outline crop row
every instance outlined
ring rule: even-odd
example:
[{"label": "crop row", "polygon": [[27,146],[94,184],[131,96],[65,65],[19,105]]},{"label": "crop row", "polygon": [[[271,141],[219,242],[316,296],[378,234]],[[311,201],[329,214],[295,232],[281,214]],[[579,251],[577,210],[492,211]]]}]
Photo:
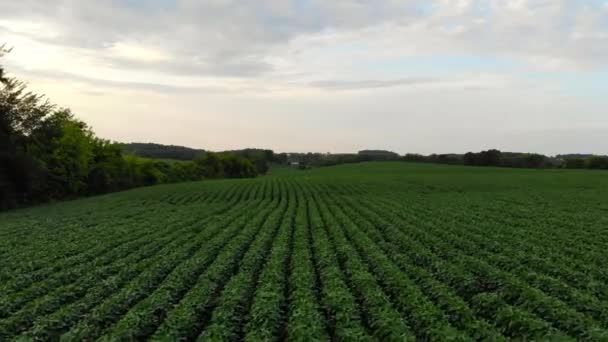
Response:
[{"label": "crop row", "polygon": [[[595,238],[607,220],[573,216],[585,223],[580,236],[568,242],[578,224],[562,222],[568,215],[566,202],[556,201],[536,212],[525,205],[544,202],[543,197],[517,198],[510,193],[461,192],[458,185],[443,186],[451,191],[441,194],[435,185],[403,183],[354,174],[347,177],[315,177],[313,173],[287,174],[247,180],[227,180],[146,188],[74,204],[65,204],[67,216],[48,208],[41,208],[47,219],[24,211],[24,218],[10,217],[6,226],[0,225],[0,256],[7,260],[0,266],[0,340],[101,341],[131,340],[332,341],[442,341],[573,340],[599,341],[608,340],[608,275],[600,265],[606,258],[601,254],[608,241],[602,236]],[[508,210],[502,215],[497,214],[502,205]]]}]

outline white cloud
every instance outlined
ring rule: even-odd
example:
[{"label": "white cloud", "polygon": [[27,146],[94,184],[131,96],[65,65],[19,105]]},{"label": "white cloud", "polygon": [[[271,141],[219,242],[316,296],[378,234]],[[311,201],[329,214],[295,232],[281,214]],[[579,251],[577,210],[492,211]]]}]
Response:
[{"label": "white cloud", "polygon": [[[206,1],[180,0],[169,6],[155,6],[150,3],[93,2],[67,1],[52,6],[46,1],[27,1],[0,3],[0,26],[9,27],[13,34],[30,37],[42,43],[81,49],[98,56],[99,64],[111,64],[118,68],[138,68],[184,74],[241,76],[258,76],[271,73],[286,64],[273,64],[295,47],[293,43],[308,37],[325,37],[328,31],[343,37],[354,37],[360,44],[378,47],[367,52],[381,56],[385,54],[426,55],[435,53],[472,54],[483,56],[502,56],[527,61],[542,56],[567,60],[563,65],[588,67],[605,66],[608,59],[608,44],[599,48],[593,40],[604,39],[608,23],[591,1],[572,2],[565,0],[548,1],[544,0],[476,0],[393,1],[320,1],[300,2],[269,0],[253,3],[230,1]],[[382,46],[378,41],[391,43]]]},{"label": "white cloud", "polygon": [[510,10],[517,11],[524,11],[528,10],[528,1],[526,0],[507,0],[506,3],[506,8]]},{"label": "white cloud", "polygon": [[131,59],[136,61],[145,62],[160,62],[167,61],[171,58],[167,53],[156,48],[143,46],[138,44],[129,43],[121,42],[115,42],[109,50],[111,51],[111,54],[121,57]]}]

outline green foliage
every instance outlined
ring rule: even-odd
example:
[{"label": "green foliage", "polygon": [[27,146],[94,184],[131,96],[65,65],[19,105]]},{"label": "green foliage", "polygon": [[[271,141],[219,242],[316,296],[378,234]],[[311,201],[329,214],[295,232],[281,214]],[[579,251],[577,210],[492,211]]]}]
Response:
[{"label": "green foliage", "polygon": [[[224,152],[230,154],[238,156],[245,159],[250,160],[258,174],[265,174],[268,172],[270,163],[277,163],[279,164],[284,163],[281,156],[277,155],[271,150],[260,149],[256,149],[248,148],[249,149],[236,150]],[[282,156],[286,156],[284,153]]]},{"label": "green foliage", "polygon": [[43,120],[39,126],[28,137],[29,142],[27,146],[28,155],[40,162],[46,174],[46,186],[39,190],[41,195],[46,195],[52,198],[59,198],[75,196],[86,191],[86,181],[93,158],[93,134],[83,122],[76,120],[68,110],[62,110],[53,113]]},{"label": "green foliage", "polygon": [[[253,148],[215,153],[199,149],[193,149],[181,146],[156,144],[150,143],[129,143],[120,145],[125,153],[135,155],[142,158],[159,159],[182,161],[197,161],[198,164],[208,163],[207,178],[219,178],[223,177],[224,168],[228,169],[230,178],[248,177],[252,173],[250,165],[233,165],[236,164],[248,164],[247,159],[255,168],[254,174],[266,174],[269,169],[269,163],[282,163],[281,157],[276,158],[273,150],[255,149],[251,149]],[[220,160],[227,166],[221,167]],[[232,171],[236,166],[237,170]],[[243,168],[243,170],[238,170],[239,168]]]},{"label": "green foliage", "polygon": [[608,169],[608,156],[594,156],[589,158],[586,162],[586,164],[587,168],[592,169]]},{"label": "green foliage", "polygon": [[205,178],[241,178],[254,177],[257,173],[251,161],[243,158],[231,153],[223,153],[219,154],[208,152],[203,156],[195,160],[194,162],[198,169],[200,169]]},{"label": "green foliage", "polygon": [[608,169],[608,156],[600,156],[591,155],[587,156],[564,156],[564,167],[570,169],[581,169],[585,168],[590,169],[600,169],[604,170]]},{"label": "green foliage", "polygon": [[399,160],[400,156],[396,153],[391,151],[379,150],[362,150],[357,153],[361,161],[384,161]]},{"label": "green foliage", "polygon": [[[0,255],[0,340],[116,341],[121,340],[370,341],[378,340],[477,341],[604,341],[608,336],[608,276],[605,271],[605,219],[608,185],[604,173],[584,170],[538,170],[483,168],[402,163],[365,163],[297,172],[286,168],[267,177],[176,184],[146,188],[0,214]],[[132,156],[122,157],[119,147],[97,139],[91,146],[90,165],[109,170],[106,174],[143,183],[180,171],[204,172],[196,163],[169,163]],[[222,165],[227,155],[212,155],[204,165]],[[99,180],[111,185],[113,176]]]},{"label": "green foliage", "polygon": [[564,160],[566,161],[565,162],[564,167],[570,169],[582,169],[586,167],[585,159],[581,158],[569,158]]},{"label": "green foliage", "polygon": [[97,194],[115,191],[128,187],[125,177],[126,161],[119,146],[106,140],[96,138],[92,140],[92,147],[93,157],[90,165],[87,184],[87,190],[88,194]]},{"label": "green foliage", "polygon": [[479,166],[500,166],[501,162],[501,151],[494,149],[484,151],[477,153],[469,152],[464,155],[463,158],[464,165]]},{"label": "green foliage", "polygon": [[120,145],[125,153],[135,155],[143,158],[160,159],[186,160],[191,161],[204,154],[204,150],[172,145],[165,145],[150,143],[128,143]]},{"label": "green foliage", "polygon": [[297,164],[299,169],[307,169],[311,167],[321,167],[352,163],[358,163],[368,161],[396,161],[400,159],[398,154],[390,151],[376,150],[363,150],[355,154],[350,153],[334,154],[328,153],[324,154],[320,153],[289,153],[285,158],[287,159],[287,163]]},{"label": "green foliage", "polygon": [[286,163],[304,170],[313,167],[333,166],[341,164],[358,163],[369,161],[398,161],[456,165],[479,166],[487,166],[517,168],[575,168],[608,169],[608,157],[587,155],[567,155],[552,157],[534,153],[524,153],[504,152],[494,149],[478,152],[469,152],[465,154],[437,154],[425,155],[409,153],[402,156],[390,151],[374,150],[364,150],[354,154],[289,153],[286,157]]}]

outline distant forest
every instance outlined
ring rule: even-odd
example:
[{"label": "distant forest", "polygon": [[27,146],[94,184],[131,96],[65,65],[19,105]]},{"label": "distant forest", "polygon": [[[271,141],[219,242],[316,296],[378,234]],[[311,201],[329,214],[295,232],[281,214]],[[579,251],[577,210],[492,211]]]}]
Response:
[{"label": "distant forest", "polygon": [[195,149],[182,146],[168,145],[164,145],[152,143],[127,143],[121,145],[123,152],[145,158],[165,159],[184,160],[193,160],[205,154],[206,151],[201,149]]},{"label": "distant forest", "polygon": [[355,163],[369,161],[399,161],[456,165],[505,167],[516,168],[556,168],[579,169],[608,169],[608,156],[602,155],[587,155],[579,154],[559,155],[554,157],[533,153],[504,152],[494,149],[478,152],[470,152],[463,154],[436,154],[426,155],[409,153],[404,155],[400,155],[394,152],[377,150],[366,150],[353,154],[294,153],[288,154],[289,163],[297,163],[298,167],[305,169],[310,167],[329,166],[347,163]]},{"label": "distant forest", "polygon": [[[400,155],[395,152],[383,150],[364,150],[354,153],[276,153],[271,150],[251,149],[244,149],[224,152],[220,153],[232,153],[251,160],[263,161],[262,169],[269,163],[297,166],[302,169],[368,161],[397,161],[476,166],[486,166],[520,168],[557,168],[580,169],[608,169],[608,156],[585,154],[568,154],[558,155],[554,157],[533,153],[505,152],[494,149],[478,152],[470,152],[463,154],[433,154],[429,155],[411,154]],[[180,146],[153,144],[155,143],[130,143],[122,145],[125,152],[141,157],[163,159],[192,160],[206,152],[201,149],[194,149]]]},{"label": "distant forest", "polygon": [[216,152],[207,151],[203,149],[196,149],[182,146],[172,145],[165,145],[154,143],[136,143],[120,143],[119,145],[124,153],[128,155],[134,155],[143,158],[182,161],[192,161],[202,157],[209,153],[214,153],[220,155],[232,155],[241,157],[250,160],[255,166],[258,173],[263,174],[267,171],[270,163],[284,164],[286,160],[286,154],[276,155],[273,150],[266,149],[248,148],[239,150],[235,150]]}]

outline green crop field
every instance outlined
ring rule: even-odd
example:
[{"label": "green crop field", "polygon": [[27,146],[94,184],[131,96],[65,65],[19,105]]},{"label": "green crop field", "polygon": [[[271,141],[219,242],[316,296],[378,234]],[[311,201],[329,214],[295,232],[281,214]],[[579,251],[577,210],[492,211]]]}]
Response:
[{"label": "green crop field", "polygon": [[87,340],[281,340],[302,341],[325,340],[486,340],[608,340],[608,172],[498,169],[397,163],[364,163],[302,171],[276,168],[270,175],[253,179],[208,181],[157,186],[0,214],[0,339],[83,341]]}]

